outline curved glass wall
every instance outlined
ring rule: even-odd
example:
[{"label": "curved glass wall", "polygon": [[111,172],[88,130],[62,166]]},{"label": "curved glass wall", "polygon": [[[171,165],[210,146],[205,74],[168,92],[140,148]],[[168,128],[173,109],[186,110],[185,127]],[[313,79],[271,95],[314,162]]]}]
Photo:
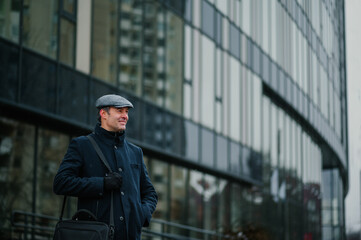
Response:
[{"label": "curved glass wall", "polygon": [[[79,128],[93,129],[95,111],[90,106],[99,95],[115,91],[131,99],[135,106],[129,125],[129,136],[156,154],[146,155],[146,161],[160,197],[160,202],[154,217],[216,231],[223,234],[249,233],[250,229],[255,228],[262,234],[275,236],[279,239],[331,239],[339,236],[343,239],[344,228],[343,211],[343,198],[347,190],[347,143],[343,1],[260,0],[200,0],[168,1],[164,0],[136,1],[95,0],[91,2],[57,0],[47,1],[47,8],[33,0],[15,1],[5,0],[0,3],[0,82],[0,105],[12,104]],[[52,214],[45,202],[59,200],[48,194],[49,187],[41,183],[52,177],[54,167],[68,141],[68,135],[28,123],[34,142],[32,169],[33,189],[24,199],[32,198],[32,209],[36,212]],[[2,149],[8,149],[9,133],[3,128],[0,133]],[[195,237],[201,236],[174,228],[168,228],[169,232]],[[1,113],[7,123],[17,121]],[[80,33],[88,28],[89,39]],[[37,192],[44,195],[41,201]],[[10,166],[5,160],[5,169]],[[302,219],[293,219],[296,214]]]}]

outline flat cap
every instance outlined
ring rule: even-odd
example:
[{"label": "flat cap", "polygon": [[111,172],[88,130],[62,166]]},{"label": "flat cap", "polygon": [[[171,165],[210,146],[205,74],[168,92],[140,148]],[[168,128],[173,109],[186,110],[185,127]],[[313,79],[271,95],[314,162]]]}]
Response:
[{"label": "flat cap", "polygon": [[108,94],[110,95],[105,95],[97,99],[95,104],[96,108],[100,109],[100,108],[112,106],[117,108],[121,108],[126,107],[133,108],[133,107],[132,103],[123,97],[113,94]]}]

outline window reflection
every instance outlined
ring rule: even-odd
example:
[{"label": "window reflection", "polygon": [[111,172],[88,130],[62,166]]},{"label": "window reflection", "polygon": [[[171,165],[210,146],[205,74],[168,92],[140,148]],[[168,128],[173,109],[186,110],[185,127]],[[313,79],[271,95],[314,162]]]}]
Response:
[{"label": "window reflection", "polygon": [[204,186],[206,186],[203,180],[203,174],[200,172],[191,169],[190,174],[189,187],[188,189],[189,193],[188,204],[187,221],[187,225],[189,225],[195,227],[202,228],[202,222],[204,209],[202,204],[203,198],[202,196],[206,187]]},{"label": "window reflection", "polygon": [[164,220],[168,219],[168,212],[169,214],[168,205],[168,198],[169,194],[168,189],[168,181],[169,183],[168,171],[169,165],[166,163],[158,160],[152,159],[150,163],[151,164],[150,169],[150,173],[149,173],[152,178],[152,182],[157,192],[158,196],[158,201],[156,209],[153,215],[154,217],[159,218]]},{"label": "window reflection", "polygon": [[201,41],[202,52],[201,67],[202,71],[201,72],[201,120],[204,125],[210,128],[214,128],[214,102],[215,98],[214,89],[215,81],[214,70],[215,60],[214,62],[215,54],[215,47],[214,43],[204,36],[202,36]]},{"label": "window reflection", "polygon": [[[46,215],[53,216],[57,216],[59,215],[63,198],[62,196],[58,196],[53,193],[52,187],[53,179],[58,169],[60,163],[66,151],[69,141],[69,137],[65,135],[59,133],[44,129],[40,129],[38,136],[38,150],[37,173],[37,198],[36,202],[37,212]],[[70,212],[75,212],[76,206],[73,205]],[[71,206],[68,200],[67,206]]]},{"label": "window reflection", "polygon": [[202,155],[201,162],[206,165],[212,167],[214,166],[214,136],[213,132],[203,128],[201,132],[202,140]]},{"label": "window reflection", "polygon": [[[11,120],[4,118],[0,118],[0,186],[0,201],[1,205],[0,212],[0,229],[10,229],[11,210],[21,210],[31,212],[32,208],[33,191],[34,145],[35,128],[34,127],[24,123]],[[0,236],[3,236],[1,232]]]},{"label": "window reflection", "polygon": [[116,70],[117,66],[116,62],[117,58],[116,44],[117,22],[118,22],[117,15],[117,4],[115,0],[93,0],[92,27],[92,54],[91,58],[92,74],[96,77],[101,79],[109,83],[115,84],[116,78]]},{"label": "window reflection", "polygon": [[203,195],[204,205],[204,227],[202,228],[209,230],[216,230],[217,226],[217,212],[216,210],[218,206],[219,202],[219,197],[217,191],[217,179],[213,176],[209,175],[205,175],[203,185],[204,183],[204,191]]},{"label": "window reflection", "polygon": [[[56,58],[57,49],[58,45],[57,39],[58,23],[58,1],[56,0],[43,1],[31,0],[24,0],[23,7],[23,42],[24,46],[28,47],[45,55],[54,59]],[[69,50],[63,49],[64,52]],[[67,46],[74,46],[72,45],[64,45]]]},{"label": "window reflection", "polygon": [[186,121],[184,122],[185,126],[185,145],[186,143],[185,150],[185,156],[190,159],[196,161],[198,161],[199,157],[199,133],[198,126],[188,121]]},{"label": "window reflection", "polygon": [[[186,187],[188,177],[188,173],[187,169],[178,166],[172,165],[171,168],[171,189],[170,198],[171,202],[170,205],[170,221],[177,223],[184,224],[185,220],[186,208],[186,203],[187,185]],[[177,228],[172,229],[172,233],[183,234],[183,231]]]},{"label": "window reflection", "polygon": [[230,205],[230,185],[227,181],[223,180],[219,180],[218,185],[219,204],[217,209],[218,213],[218,225],[217,230],[222,233],[227,233],[231,232],[230,216],[231,212]]},{"label": "window reflection", "polygon": [[[183,65],[181,61],[183,58],[183,24],[181,19],[170,11],[168,11],[166,17],[167,24],[166,35],[166,76],[167,74],[165,85],[165,105],[168,110],[178,113],[182,113],[182,92],[179,90],[182,88],[183,78]],[[159,42],[159,36],[158,39]]]},{"label": "window reflection", "polygon": [[125,89],[137,95],[141,95],[142,88],[141,83],[142,76],[141,71],[141,45],[142,33],[141,29],[142,21],[142,4],[137,4],[133,1],[121,1],[120,28],[120,38],[119,63],[120,67],[119,72],[119,83],[120,87]]},{"label": "window reflection", "polygon": [[15,1],[9,0],[0,1],[0,36],[1,36],[9,40],[14,42],[18,42],[19,40],[19,36],[20,32],[19,28],[20,16],[21,1],[19,0]]},{"label": "window reflection", "polygon": [[75,56],[74,52],[75,48],[74,49],[75,39],[75,28],[74,23],[64,19],[61,19],[61,23],[60,44],[60,57],[59,55],[60,61],[61,61],[71,66],[75,65],[74,64]]}]

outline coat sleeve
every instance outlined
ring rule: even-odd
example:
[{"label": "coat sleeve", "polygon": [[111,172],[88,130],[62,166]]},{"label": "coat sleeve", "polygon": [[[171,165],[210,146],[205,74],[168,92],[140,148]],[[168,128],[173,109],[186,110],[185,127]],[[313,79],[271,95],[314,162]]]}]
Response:
[{"label": "coat sleeve", "polygon": [[81,153],[77,139],[73,139],[69,145],[67,152],[64,157],[61,163],[57,173],[54,179],[53,186],[53,190],[55,194],[62,195],[72,196],[77,197],[99,197],[103,195],[103,177],[87,177],[81,176],[82,169],[84,164],[84,159]]},{"label": "coat sleeve", "polygon": [[143,159],[143,154],[141,149],[140,151],[142,163],[141,182],[140,191],[142,204],[142,208],[143,214],[145,218],[145,221],[143,225],[145,227],[149,226],[150,221],[153,213],[155,211],[158,199],[158,197],[154,187],[150,179],[145,165]]}]

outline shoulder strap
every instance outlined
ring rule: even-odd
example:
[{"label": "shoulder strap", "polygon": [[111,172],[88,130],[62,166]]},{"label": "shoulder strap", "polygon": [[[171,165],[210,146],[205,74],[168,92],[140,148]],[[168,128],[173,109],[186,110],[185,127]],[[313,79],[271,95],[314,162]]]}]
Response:
[{"label": "shoulder strap", "polygon": [[[89,139],[97,153],[101,160],[110,172],[112,172],[112,171],[104,155],[99,146],[91,135],[87,135],[88,140]],[[111,201],[110,216],[110,220],[111,236],[113,235],[114,237],[114,219],[113,202],[113,190],[111,193]]]},{"label": "shoulder strap", "polygon": [[104,155],[99,146],[96,142],[92,136],[88,135],[87,138],[89,139],[97,153],[103,163],[107,168],[109,172],[113,172],[112,171]]}]

